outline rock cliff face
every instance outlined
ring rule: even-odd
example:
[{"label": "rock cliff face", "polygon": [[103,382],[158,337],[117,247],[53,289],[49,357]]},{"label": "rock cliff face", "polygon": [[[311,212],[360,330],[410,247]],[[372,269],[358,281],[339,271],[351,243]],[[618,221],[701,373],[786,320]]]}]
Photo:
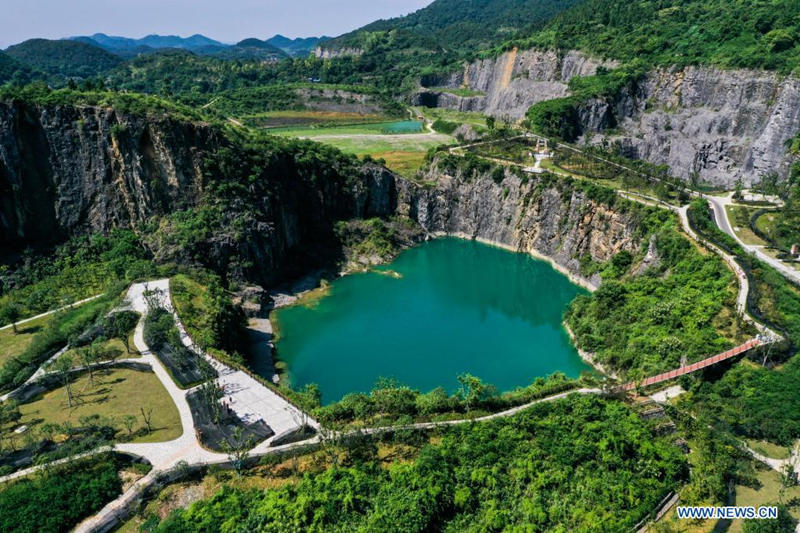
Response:
[{"label": "rock cliff face", "polygon": [[77,232],[102,232],[114,227],[131,227],[151,217],[194,205],[199,198],[203,187],[201,163],[204,155],[222,144],[220,136],[210,127],[166,119],[146,119],[123,115],[109,108],[65,106],[39,107],[18,103],[0,103],[0,243],[51,243]]},{"label": "rock cliff face", "polygon": [[496,58],[481,60],[465,66],[463,71],[441,76],[431,76],[421,81],[425,87],[465,87],[487,94],[483,96],[461,97],[452,94],[427,91],[423,90],[413,97],[415,105],[426,105],[432,107],[448,107],[466,111],[477,111],[500,117],[522,118],[530,106],[540,101],[567,96],[569,80],[573,77],[594,75],[599,66],[614,67],[614,63],[596,61],[578,52],[569,52],[563,56],[551,51],[545,52],[532,49],[520,52],[515,49]]},{"label": "rock cliff face", "polygon": [[622,249],[637,251],[642,245],[634,238],[636,223],[631,214],[618,212],[560,181],[533,178],[525,182],[508,171],[500,184],[493,175],[465,176],[433,166],[425,178],[436,186],[418,186],[373,163],[346,173],[331,171],[322,180],[317,174],[298,169],[297,174],[268,171],[250,190],[248,197],[229,200],[221,221],[213,222],[209,235],[180,229],[181,219],[165,215],[204,204],[209,155],[223,147],[232,148],[231,141],[210,126],[170,120],[134,117],[98,107],[41,107],[24,104],[2,104],[0,110],[0,246],[51,244],[72,234],[134,227],[145,221],[151,229],[142,237],[158,260],[203,264],[225,275],[270,284],[288,267],[294,251],[324,254],[311,246],[332,229],[334,221],[400,214],[410,217],[431,234],[446,233],[487,240],[526,252],[546,256],[572,274],[580,275],[580,257],[587,254],[597,261],[605,261]]},{"label": "rock cliff face", "polygon": [[[785,177],[791,162],[784,143],[800,131],[800,79],[782,77],[770,72],[691,67],[653,71],[613,99],[589,101],[578,111],[587,142],[617,141],[629,156],[669,166],[673,174],[686,178],[696,171],[706,182],[731,187],[740,177],[747,186],[757,181],[764,175],[775,171]],[[537,102],[569,95],[568,82],[573,76],[593,75],[601,63],[574,51],[562,56],[552,52],[530,50],[522,52],[511,51],[494,59],[477,61],[465,67],[464,71],[422,80],[426,87],[465,87],[485,92],[485,96],[461,97],[450,94],[437,94],[423,89],[413,97],[415,104],[479,111],[500,117],[522,118],[529,107]]]},{"label": "rock cliff face", "polygon": [[[209,163],[220,149],[239,150],[221,131],[207,125],[170,119],[135,116],[104,108],[87,106],[39,106],[20,102],[0,104],[0,251],[7,252],[30,246],[48,246],[80,233],[107,233],[115,228],[136,228],[146,221],[149,228],[143,239],[158,260],[201,263],[222,273],[270,283],[280,271],[290,254],[330,232],[334,220],[390,214],[395,204],[394,176],[378,165],[366,165],[361,168],[307,168],[295,160],[291,149],[275,149],[270,167],[265,163],[256,183],[250,185],[249,196],[230,199],[223,213],[202,219],[205,230],[181,234],[180,221],[167,215],[209,203],[205,193],[209,180],[239,182],[248,176],[224,176],[216,166],[209,170]],[[238,150],[234,158],[248,174],[247,152]],[[231,162],[224,169],[237,168]]]},{"label": "rock cliff face", "polygon": [[[632,212],[623,213],[587,197],[586,193],[557,181],[545,182],[532,178],[525,184],[515,175],[507,172],[504,180],[498,184],[488,175],[467,179],[460,175],[449,175],[433,167],[427,178],[435,181],[435,187],[419,187],[403,180],[397,182],[397,212],[415,219],[426,231],[434,234],[443,233],[488,241],[537,256],[544,256],[575,277],[581,279],[580,258],[587,255],[596,261],[605,262],[622,249],[636,254],[643,246],[635,236],[637,222]],[[599,278],[584,280],[599,286]]]},{"label": "rock cliff face", "polygon": [[792,160],[785,144],[800,131],[800,79],[783,78],[774,73],[742,70],[726,71],[708,68],[689,67],[683,70],[664,70],[651,72],[632,90],[619,95],[613,102],[590,105],[582,113],[587,131],[603,133],[603,118],[610,110],[619,121],[619,132],[591,138],[591,142],[601,142],[604,137],[619,143],[628,156],[670,166],[675,175],[687,178],[695,171],[709,183],[732,187],[739,178],[747,185],[755,183],[764,175],[775,172],[784,177],[788,174]]}]

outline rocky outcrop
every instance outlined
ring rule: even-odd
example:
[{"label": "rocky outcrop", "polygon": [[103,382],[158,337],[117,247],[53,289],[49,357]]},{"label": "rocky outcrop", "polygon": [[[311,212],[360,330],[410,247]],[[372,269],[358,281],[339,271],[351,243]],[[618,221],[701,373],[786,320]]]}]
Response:
[{"label": "rocky outcrop", "polygon": [[[704,182],[731,188],[739,178],[748,186],[772,172],[787,176],[791,163],[785,142],[800,132],[800,80],[770,72],[743,70],[723,70],[707,67],[655,70],[611,98],[586,101],[579,109],[580,128],[585,134],[584,140],[591,143],[616,142],[627,156],[669,166],[673,174],[688,179],[695,171]],[[484,112],[495,116],[519,119],[538,101],[569,96],[568,82],[573,76],[593,75],[599,66],[610,68],[615,64],[592,59],[574,50],[565,54],[529,50],[522,52],[511,51],[496,58],[477,61],[452,74],[428,77],[422,80],[426,87],[464,87],[485,92],[486,96],[459,97],[453,94],[422,90],[412,97],[415,104]]]},{"label": "rocky outcrop", "polygon": [[318,46],[314,52],[315,57],[319,59],[329,59],[341,57],[352,56],[358,57],[364,54],[364,50],[357,48],[338,48],[338,49],[327,47]]},{"label": "rocky outcrop", "polygon": [[[270,285],[288,274],[304,274],[302,256],[326,256],[335,221],[401,214],[417,222],[429,234],[446,233],[487,240],[522,251],[547,256],[571,274],[579,275],[582,256],[603,262],[622,249],[636,252],[642,246],[634,237],[636,224],[633,216],[594,200],[579,188],[552,178],[519,176],[511,172],[466,176],[435,163],[423,178],[427,187],[404,179],[374,163],[355,168],[350,161],[331,158],[324,168],[302,166],[296,154],[285,147],[276,148],[270,158],[259,158],[255,167],[249,166],[250,153],[210,126],[165,118],[143,118],[100,107],[40,106],[19,103],[0,106],[0,199],[2,228],[0,246],[51,244],[74,234],[147,226],[141,238],[158,261],[203,264],[225,276]],[[247,193],[207,198],[206,189],[216,183],[236,191],[235,183],[248,183]],[[362,233],[376,239],[404,234],[396,228],[386,232],[367,225]],[[220,176],[224,169],[234,169],[239,162],[246,175]],[[211,157],[223,148],[232,158]],[[411,230],[405,241],[413,242],[418,234]],[[214,211],[217,200],[223,202],[223,211]],[[190,210],[201,205],[208,210]]]},{"label": "rocky outcrop", "polygon": [[[431,234],[447,234],[488,241],[537,256],[544,256],[575,277],[581,279],[581,257],[588,256],[594,261],[605,262],[622,249],[636,254],[643,246],[635,236],[637,222],[633,212],[623,212],[588,197],[587,193],[557,179],[532,177],[526,181],[509,171],[499,184],[489,175],[467,178],[457,172],[452,175],[434,166],[425,178],[435,182],[434,187],[419,187],[403,180],[397,181],[397,213],[411,217]],[[593,285],[599,285],[599,278],[585,280]]]},{"label": "rocky outcrop", "polygon": [[[104,107],[60,105],[44,106],[18,102],[0,104],[0,253],[11,252],[28,247],[47,247],[76,234],[107,233],[116,228],[136,229],[156,260],[203,265],[227,276],[270,284],[287,265],[286,259],[297,251],[312,253],[315,244],[332,235],[334,221],[392,214],[397,201],[393,175],[379,165],[354,166],[352,160],[329,153],[308,158],[300,157],[313,148],[276,141],[253,152],[207,124],[176,120],[163,116],[139,116]],[[206,189],[215,184],[228,191],[224,207],[220,207],[218,194],[210,198]],[[247,183],[246,193],[241,191],[241,183]]]},{"label": "rocky outcrop", "polygon": [[78,232],[102,232],[114,227],[132,227],[155,215],[169,213],[195,204],[203,192],[202,163],[205,154],[221,145],[224,141],[215,130],[204,124],[191,124],[166,118],[143,118],[119,113],[110,108],[82,106],[34,106],[18,102],[0,103],[0,243],[51,243]]},{"label": "rocky outcrop", "polygon": [[579,52],[572,51],[562,55],[553,51],[541,51],[532,49],[524,51],[513,50],[493,58],[480,60],[465,66],[463,70],[440,76],[429,76],[422,80],[423,87],[464,87],[487,95],[463,97],[444,92],[422,90],[412,97],[415,104],[433,107],[447,107],[465,111],[477,111],[500,117],[522,118],[533,103],[568,95],[568,82],[572,77],[594,75],[600,65],[611,69],[616,63],[597,61]]},{"label": "rocky outcrop", "polygon": [[[786,78],[770,72],[689,67],[682,70],[663,70],[650,73],[631,90],[627,90],[609,102],[587,107],[583,114],[586,131],[600,133],[589,138],[590,142],[612,141],[618,143],[626,155],[669,166],[674,175],[686,178],[696,171],[703,181],[731,188],[739,178],[748,186],[757,182],[765,175],[776,171],[781,176],[788,175],[792,160],[785,143],[800,132],[800,79]],[[602,116],[611,111],[618,122],[618,132],[604,132]]]}]

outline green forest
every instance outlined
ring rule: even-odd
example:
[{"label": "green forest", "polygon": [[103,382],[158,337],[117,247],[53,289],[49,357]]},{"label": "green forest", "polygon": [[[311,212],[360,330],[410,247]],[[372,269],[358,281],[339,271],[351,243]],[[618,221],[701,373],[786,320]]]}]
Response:
[{"label": "green forest", "polygon": [[439,444],[425,446],[412,463],[395,463],[386,470],[375,464],[377,448],[364,443],[342,464],[317,473],[306,474],[299,483],[267,491],[227,488],[187,509],[174,512],[156,528],[164,532],[246,530],[292,531],[443,531],[528,529],[559,531],[618,531],[633,527],[666,495],[688,477],[687,463],[681,452],[666,439],[655,437],[651,428],[623,404],[591,397],[573,396],[564,400],[535,407],[508,419],[447,429]]},{"label": "green forest", "polygon": [[634,0],[587,0],[558,15],[544,29],[529,38],[513,43],[525,48],[534,46],[563,49],[576,48],[599,56],[628,62],[636,60],[657,66],[711,64],[727,68],[750,68],[774,70],[789,74],[800,65],[800,35],[798,31],[800,5],[792,0],[660,0],[656,1]]}]

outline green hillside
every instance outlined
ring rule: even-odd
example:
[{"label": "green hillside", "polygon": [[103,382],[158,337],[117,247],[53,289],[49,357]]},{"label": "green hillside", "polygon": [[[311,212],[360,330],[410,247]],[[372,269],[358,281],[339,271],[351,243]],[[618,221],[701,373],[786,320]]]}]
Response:
[{"label": "green hillside", "polygon": [[369,46],[370,41],[376,38],[371,33],[393,31],[408,32],[414,42],[422,47],[439,46],[451,50],[473,50],[492,45],[522,33],[529,33],[560,12],[580,2],[580,0],[437,0],[428,6],[407,16],[386,20],[379,20],[323,45],[330,48]]},{"label": "green hillside", "polygon": [[793,0],[586,0],[561,14],[549,23],[546,28],[527,39],[512,43],[526,47],[532,46],[580,49],[604,57],[628,61],[640,58],[647,64],[664,65],[714,64],[722,67],[765,69],[790,72],[800,67],[800,2]]},{"label": "green hillside", "polygon": [[29,69],[4,53],[0,51],[0,85],[8,82],[23,83],[29,81],[31,73]]},{"label": "green hillside", "polygon": [[123,62],[121,58],[97,46],[82,42],[66,40],[32,39],[6,49],[6,54],[17,61],[53,76],[83,78],[93,77],[118,65]]}]

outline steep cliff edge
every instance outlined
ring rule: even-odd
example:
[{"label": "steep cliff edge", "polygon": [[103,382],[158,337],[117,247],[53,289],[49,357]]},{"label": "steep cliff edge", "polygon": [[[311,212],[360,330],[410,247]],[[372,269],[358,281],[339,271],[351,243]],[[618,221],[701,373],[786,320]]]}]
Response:
[{"label": "steep cliff edge", "polygon": [[[631,87],[627,87],[613,98],[588,101],[579,109],[580,127],[588,142],[617,141],[626,155],[669,166],[673,174],[686,178],[696,171],[708,183],[730,187],[740,178],[748,186],[772,171],[786,177],[792,162],[784,144],[800,131],[800,80],[771,72],[744,70],[722,70],[709,67],[688,67],[684,69],[666,69],[651,71]],[[603,63],[574,50],[564,54],[534,50],[512,51],[491,59],[479,60],[450,75],[430,77],[421,81],[428,87],[463,87],[485,92],[486,96],[461,97],[446,93],[439,95],[423,89],[412,98],[415,104],[484,112],[498,117],[523,118],[529,107],[541,101],[568,96],[570,78],[595,74],[600,66],[607,68],[614,67],[614,63]],[[514,62],[508,81],[509,62]]]},{"label": "steep cliff edge", "polygon": [[225,275],[271,283],[285,266],[287,257],[331,236],[335,220],[391,214],[393,207],[392,177],[384,168],[363,163],[332,148],[308,142],[258,137],[241,139],[209,124],[176,119],[165,114],[129,113],[102,106],[48,105],[19,101],[0,104],[0,248],[5,253],[27,247],[48,247],[77,234],[107,233],[117,228],[135,229],[156,260],[200,264]]},{"label": "steep cliff edge", "polygon": [[588,261],[605,262],[624,249],[634,255],[642,250],[643,244],[637,230],[639,220],[635,210],[615,207],[607,202],[592,197],[592,193],[570,183],[551,177],[528,178],[506,171],[500,183],[490,174],[471,175],[439,165],[432,165],[426,177],[436,183],[434,187],[419,187],[403,180],[397,182],[397,212],[413,219],[431,234],[449,234],[486,241],[549,259],[561,270],[587,285],[596,286],[600,284],[600,276],[586,278],[580,266]]},{"label": "steep cliff edge", "polygon": [[111,108],[88,106],[42,106],[17,101],[0,103],[0,244],[50,244],[77,232],[105,232],[114,227],[132,227],[154,216],[196,205],[203,191],[202,164],[205,155],[225,144],[221,135],[208,125],[187,123],[166,117],[148,118],[120,113]]}]

